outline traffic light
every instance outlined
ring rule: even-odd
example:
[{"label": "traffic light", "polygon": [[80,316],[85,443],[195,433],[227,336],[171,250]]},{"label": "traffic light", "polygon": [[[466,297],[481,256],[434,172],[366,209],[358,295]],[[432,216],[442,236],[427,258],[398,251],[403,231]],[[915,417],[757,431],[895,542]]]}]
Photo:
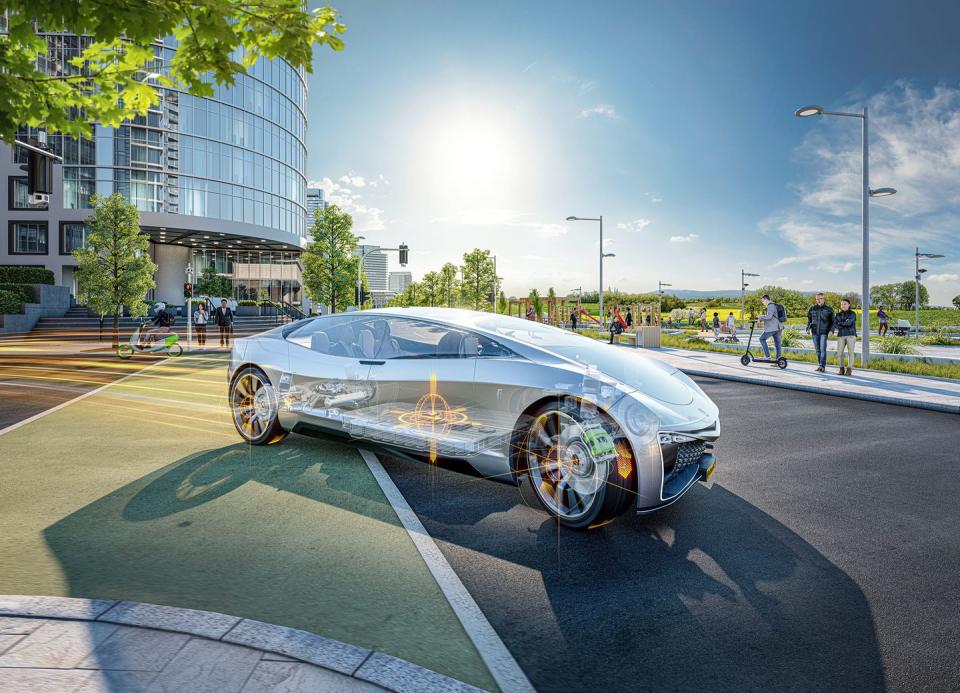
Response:
[{"label": "traffic light", "polygon": [[401,243],[399,247],[399,261],[401,265],[405,267],[408,263],[409,255],[409,247],[406,243]]},{"label": "traffic light", "polygon": [[487,292],[485,295],[487,303],[488,302],[493,303],[495,299],[495,294],[492,292]]},{"label": "traffic light", "polygon": [[361,287],[355,287],[355,303],[358,307],[362,307],[366,301],[369,297],[369,293]]},{"label": "traffic light", "polygon": [[53,191],[53,159],[38,152],[28,150],[27,172],[28,184],[28,192],[30,195],[41,194],[51,195]]},{"label": "traffic light", "polygon": [[188,298],[192,297],[193,293],[192,292],[193,288],[191,283],[184,283],[184,298]]}]

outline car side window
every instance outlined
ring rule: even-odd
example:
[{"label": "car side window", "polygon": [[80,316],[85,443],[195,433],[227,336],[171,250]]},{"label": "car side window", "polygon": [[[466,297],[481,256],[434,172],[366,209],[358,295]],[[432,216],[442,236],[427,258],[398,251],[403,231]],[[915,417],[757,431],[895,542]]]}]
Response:
[{"label": "car side window", "polygon": [[482,358],[510,358],[515,356],[515,353],[508,348],[496,341],[483,335],[477,335],[478,345],[478,356]]},{"label": "car side window", "polygon": [[285,336],[288,341],[322,354],[347,358],[363,358],[358,341],[358,330],[359,316],[347,315],[334,315],[315,318],[306,321]]}]

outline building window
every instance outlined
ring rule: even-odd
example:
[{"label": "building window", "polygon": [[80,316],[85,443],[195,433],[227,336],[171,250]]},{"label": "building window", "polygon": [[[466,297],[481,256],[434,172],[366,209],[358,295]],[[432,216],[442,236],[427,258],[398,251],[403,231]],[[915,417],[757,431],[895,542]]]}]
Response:
[{"label": "building window", "polygon": [[38,205],[30,204],[30,196],[28,192],[28,181],[27,177],[18,177],[9,177],[9,185],[8,208],[11,210],[23,210],[36,211],[47,210],[48,206],[46,203]]},{"label": "building window", "polygon": [[95,169],[91,167],[83,167],[63,166],[64,186],[64,209],[87,209],[92,208],[90,198],[95,190]]},{"label": "building window", "polygon": [[61,222],[60,227],[60,255],[70,255],[74,251],[84,247],[90,230],[84,222]]},{"label": "building window", "polygon": [[9,224],[9,253],[13,255],[22,254],[39,254],[46,255],[48,251],[48,228],[46,222],[12,221]]}]

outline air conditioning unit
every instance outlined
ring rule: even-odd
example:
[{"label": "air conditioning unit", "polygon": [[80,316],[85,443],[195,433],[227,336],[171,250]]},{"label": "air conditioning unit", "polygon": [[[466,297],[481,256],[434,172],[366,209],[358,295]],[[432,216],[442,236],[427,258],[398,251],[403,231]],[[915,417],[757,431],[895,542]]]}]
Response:
[{"label": "air conditioning unit", "polygon": [[50,194],[40,193],[35,193],[29,196],[29,204],[34,206],[49,205],[50,198]]}]

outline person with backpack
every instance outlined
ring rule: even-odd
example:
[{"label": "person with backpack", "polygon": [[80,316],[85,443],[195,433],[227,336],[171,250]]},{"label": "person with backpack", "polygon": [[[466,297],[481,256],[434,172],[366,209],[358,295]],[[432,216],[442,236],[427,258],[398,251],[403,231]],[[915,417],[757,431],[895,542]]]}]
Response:
[{"label": "person with backpack", "polygon": [[632,328],[633,324],[633,317],[631,308],[628,307],[626,315],[626,322],[627,328]]},{"label": "person with backpack", "polygon": [[[856,321],[856,313],[851,309],[849,300],[843,299],[840,305],[840,311],[834,316],[838,339],[837,349],[838,353],[839,375],[852,375],[852,368],[854,360],[855,346],[857,340]],[[844,351],[849,351],[849,366],[845,367]]]},{"label": "person with backpack", "polygon": [[726,320],[728,332],[732,338],[736,339],[737,331],[736,323],[736,319],[733,312],[731,311],[728,316]]},{"label": "person with backpack", "polygon": [[834,312],[832,308],[825,304],[825,298],[823,292],[818,292],[815,297],[815,304],[808,309],[806,331],[811,334],[818,359],[818,372],[825,372],[827,353],[827,337],[834,328]]},{"label": "person with backpack", "polygon": [[719,339],[720,333],[720,322],[718,312],[713,312],[712,324],[714,335],[715,340]]},{"label": "person with backpack", "polygon": [[221,347],[230,347],[230,340],[234,318],[234,313],[229,307],[227,299],[222,299],[220,307],[216,309],[214,317],[219,329]]},{"label": "person with backpack", "polygon": [[[780,305],[772,301],[768,294],[764,294],[761,299],[765,306],[766,311],[759,319],[762,323],[763,332],[760,337],[760,343],[766,359],[770,359],[770,354],[768,344],[768,338],[773,337],[776,355],[776,359],[780,359],[782,354],[782,344],[781,337],[784,323],[786,319],[785,309]],[[778,367],[775,363],[772,367]]]},{"label": "person with backpack", "polygon": [[202,347],[205,346],[206,327],[208,322],[209,316],[206,307],[206,301],[201,301],[194,312],[193,317],[194,328],[197,338],[198,346]]},{"label": "person with backpack", "polygon": [[172,333],[170,329],[175,322],[175,316],[166,309],[166,304],[162,302],[157,302],[154,307],[155,312],[151,322],[155,327],[150,329],[143,335],[142,342],[145,344],[150,344],[168,336]]},{"label": "person with backpack", "polygon": [[577,328],[578,314],[575,308],[570,315],[570,319],[572,327],[572,331],[576,332]]}]

